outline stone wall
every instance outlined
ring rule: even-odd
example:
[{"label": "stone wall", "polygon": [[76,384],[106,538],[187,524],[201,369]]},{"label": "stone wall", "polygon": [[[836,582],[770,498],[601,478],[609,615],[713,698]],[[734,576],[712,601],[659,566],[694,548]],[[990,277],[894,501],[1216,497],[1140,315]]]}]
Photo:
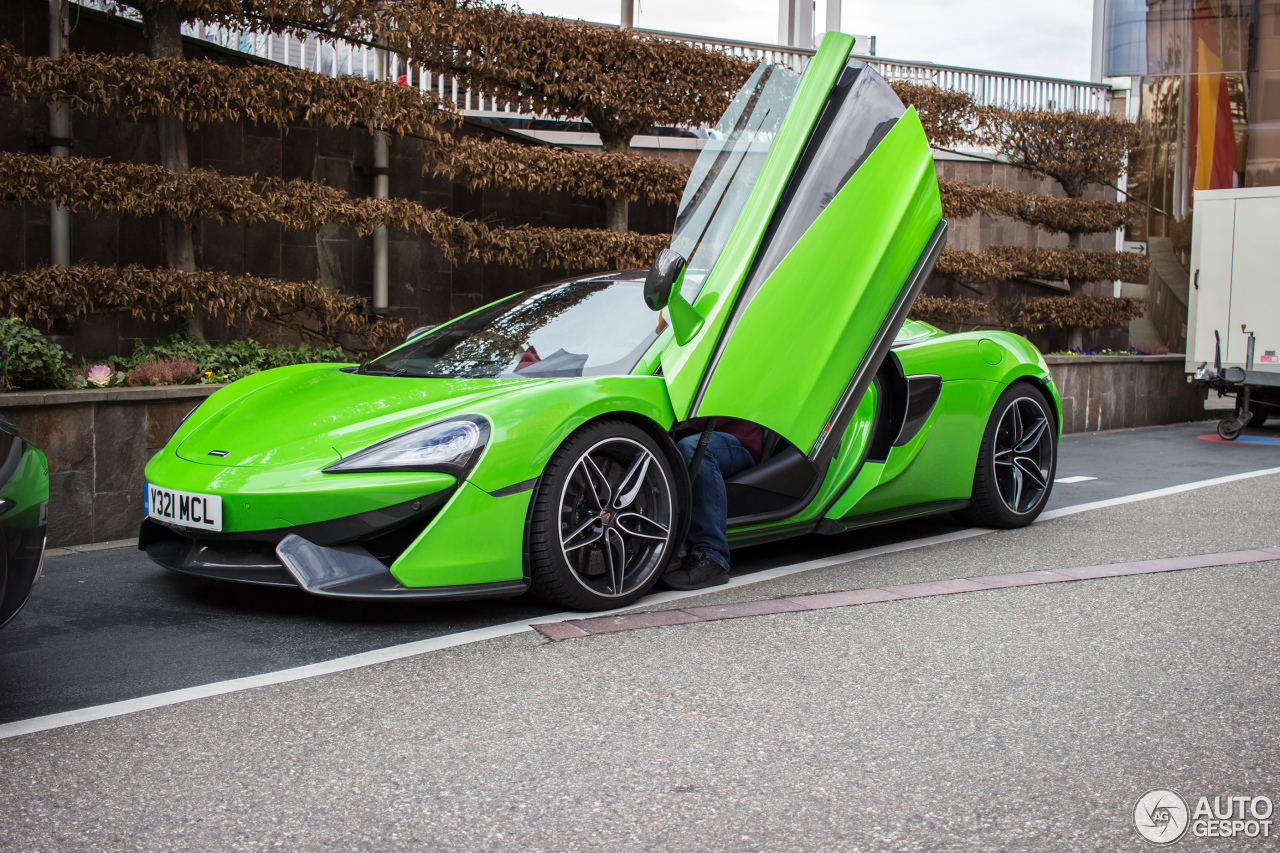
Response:
[{"label": "stone wall", "polygon": [[49,462],[50,492],[48,544],[53,547],[135,538],[141,521],[145,464],[170,438],[185,415],[221,386],[204,385],[100,390],[11,392],[0,395],[0,414],[13,421],[26,439],[45,452]]},{"label": "stone wall", "polygon": [[1150,356],[1046,356],[1047,361],[1062,400],[1063,412],[1062,433],[1107,430],[1203,420],[1205,391],[1202,385],[1186,382],[1183,354]]}]

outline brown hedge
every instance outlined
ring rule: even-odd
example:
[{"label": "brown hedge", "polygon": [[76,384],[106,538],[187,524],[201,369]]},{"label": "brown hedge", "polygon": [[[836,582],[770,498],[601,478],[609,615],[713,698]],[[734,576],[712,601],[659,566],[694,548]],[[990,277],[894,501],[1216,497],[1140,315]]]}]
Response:
[{"label": "brown hedge", "polygon": [[[719,52],[624,29],[523,13],[480,0],[399,0],[393,4],[372,0],[338,0],[322,4],[299,0],[185,0],[178,4],[184,17],[278,32],[319,32],[348,40],[375,41],[434,72],[457,76],[461,86],[476,89],[535,113],[586,118],[603,133],[626,139],[653,125],[712,125],[751,70],[754,64]],[[160,0],[133,0],[128,4],[142,10],[161,5]]]},{"label": "brown hedge", "polygon": [[526,267],[537,265],[582,270],[647,267],[659,250],[669,245],[670,235],[647,235],[599,230],[492,226],[455,217],[404,199],[381,200],[351,196],[334,188],[302,180],[225,176],[206,169],[193,169],[181,175],[154,164],[115,164],[83,158],[54,159],[43,156],[0,152],[0,190],[11,203],[47,203],[54,200],[74,211],[83,210],[98,215],[150,216],[162,212],[187,223],[205,218],[238,223],[273,221],[295,230],[314,229],[333,222],[367,235],[379,224],[423,235],[452,262],[489,263]]},{"label": "brown hedge", "polygon": [[1080,198],[1089,183],[1113,184],[1124,170],[1130,152],[1141,144],[1141,135],[1137,124],[1107,116],[1071,111],[1058,112],[1043,110],[993,110],[990,114],[986,141],[1014,166],[1049,176],[1060,183],[1069,197]]},{"label": "brown hedge", "polygon": [[936,267],[939,274],[957,281],[992,283],[1020,276],[1053,281],[1067,280],[1077,282],[1114,280],[1141,281],[1146,279],[1149,263],[1147,258],[1133,253],[1058,249],[1040,249],[1018,246],[990,246],[978,252],[945,248]]},{"label": "brown hedge", "polygon": [[536,113],[585,116],[603,135],[626,139],[654,125],[711,125],[719,118],[733,95],[753,70],[754,64],[722,53],[624,29],[603,27],[537,15],[525,15],[488,3],[458,4],[408,0],[395,6],[397,16],[404,16],[401,27],[387,28],[393,45],[404,32],[403,24],[430,16],[445,6],[447,30],[437,39],[399,38],[404,51],[438,71],[457,75],[467,84],[524,106]]},{"label": "brown hedge", "polygon": [[[996,310],[996,323],[1006,328],[1034,331],[1049,327],[1071,327],[1100,328],[1126,324],[1143,314],[1144,304],[1138,299],[1088,296],[1075,298],[1050,296],[1008,301],[999,305]],[[984,301],[967,297],[951,298],[930,296],[922,294],[911,309],[910,318],[932,322],[941,322],[958,326],[987,319],[989,307]]]},{"label": "brown hedge", "polygon": [[989,110],[980,106],[966,93],[930,85],[920,84],[902,80],[891,81],[890,85],[903,103],[909,106],[915,105],[927,137],[933,146],[946,147],[979,143],[988,120]]},{"label": "brown hedge", "polygon": [[533,147],[504,141],[444,135],[438,142],[424,143],[425,173],[434,176],[442,176],[465,183],[469,189],[491,187],[507,191],[562,192],[593,198],[620,198],[632,201],[643,199],[659,204],[678,204],[690,172],[688,167],[662,160],[633,154],[581,152],[553,147]]},{"label": "brown hedge", "polygon": [[1059,297],[1050,296],[1033,298],[1004,304],[999,311],[1002,324],[1009,328],[1020,328],[1034,331],[1048,327],[1067,328],[1101,328],[1126,324],[1144,314],[1144,305],[1141,300],[1125,297],[1103,297],[1099,296]]},{"label": "brown hedge", "polygon": [[979,252],[947,248],[942,251],[935,269],[938,274],[956,281],[977,283],[1002,281],[1011,278],[1014,274],[1013,268],[1008,262],[985,251]]},{"label": "brown hedge", "polygon": [[[401,320],[367,314],[364,299],[337,294],[316,284],[203,271],[188,272],[174,269],[148,269],[137,266],[119,268],[77,264],[68,268],[42,267],[19,273],[0,273],[0,298],[7,315],[31,323],[80,322],[94,315],[126,312],[141,320],[189,318],[195,310],[232,321],[239,317],[261,319],[295,331],[305,339],[343,346],[354,352],[379,351],[398,341],[404,332]],[[351,346],[348,336],[358,339],[362,346]]]},{"label": "brown hedge", "polygon": [[920,294],[909,313],[910,318],[935,323],[945,323],[960,325],[984,318],[987,314],[987,305],[984,301],[968,297],[950,298]]},{"label": "brown hedge", "polygon": [[946,178],[938,178],[944,216],[962,219],[977,212],[1017,219],[1042,229],[1064,233],[1094,233],[1113,230],[1140,222],[1144,212],[1139,204],[1101,200],[1076,199],[1024,193],[996,187],[974,185]]},{"label": "brown hedge", "polygon": [[191,126],[244,119],[285,129],[297,125],[380,127],[399,134],[433,136],[439,126],[461,122],[453,106],[417,89],[346,75],[335,78],[303,70],[273,65],[228,66],[207,60],[154,60],[139,54],[120,55],[69,53],[59,58],[22,56],[9,44],[0,42],[0,94],[45,103],[64,102],[81,112],[112,115],[137,120],[163,114],[181,119]]},{"label": "brown hedge", "polygon": [[1146,281],[1150,262],[1145,256],[1123,252],[1032,248],[1020,246],[992,246],[983,251],[1008,263],[1022,276],[1047,280],[1068,280],[1076,282],[1115,280],[1137,282]]}]

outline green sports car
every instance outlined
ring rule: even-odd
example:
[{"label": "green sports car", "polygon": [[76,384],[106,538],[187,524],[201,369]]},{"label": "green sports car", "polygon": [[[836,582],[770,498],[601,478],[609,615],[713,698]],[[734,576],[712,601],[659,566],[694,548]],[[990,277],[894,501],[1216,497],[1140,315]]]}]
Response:
[{"label": "green sports car", "polygon": [[674,238],[652,267],[556,282],[503,299],[432,330],[419,330],[397,349],[358,366],[304,365],[262,372],[220,389],[195,411],[148,465],[140,548],[169,570],[231,581],[297,587],[317,595],[361,599],[454,599],[534,593],[560,606],[591,610],[627,605],[648,591],[683,547],[689,516],[689,472],[674,442],[696,417],[741,419],[763,428],[760,463],[728,479],[729,539],[736,545],[810,533],[833,533],[944,511],[987,526],[1025,526],[1043,509],[1053,482],[1061,407],[1044,359],[1026,339],[996,331],[953,335],[905,318],[946,241],[934,164],[920,121],[871,67],[850,57],[851,37],[831,33],[802,76],[778,65],[761,65],[732,101],[693,169],[677,214]]}]

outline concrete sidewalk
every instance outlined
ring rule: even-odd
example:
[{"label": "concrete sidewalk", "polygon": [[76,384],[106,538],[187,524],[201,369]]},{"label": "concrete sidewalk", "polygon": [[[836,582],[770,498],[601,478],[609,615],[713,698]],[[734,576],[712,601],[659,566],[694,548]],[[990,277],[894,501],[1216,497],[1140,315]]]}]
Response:
[{"label": "concrete sidewalk", "polygon": [[[1132,823],[1134,803],[1149,788],[1170,788],[1187,796],[1263,795],[1280,802],[1280,658],[1280,563],[1264,563],[996,590],[594,636],[554,644],[531,632],[382,665],[1,741],[0,848],[20,850],[1012,850],[1140,850]],[[681,606],[1280,545],[1280,477],[1265,477],[1087,513],[920,550],[898,553],[687,599]],[[1188,838],[1178,848],[1280,851],[1280,841]]]}]

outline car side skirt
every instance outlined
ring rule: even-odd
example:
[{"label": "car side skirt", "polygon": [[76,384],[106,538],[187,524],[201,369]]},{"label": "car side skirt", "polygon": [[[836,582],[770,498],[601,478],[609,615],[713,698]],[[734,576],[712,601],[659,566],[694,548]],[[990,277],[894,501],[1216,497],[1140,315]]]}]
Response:
[{"label": "car side skirt", "polygon": [[971,502],[967,500],[949,500],[906,506],[858,517],[845,518],[840,520],[822,519],[815,529],[816,533],[826,535],[838,534],[874,526],[963,510]]}]

